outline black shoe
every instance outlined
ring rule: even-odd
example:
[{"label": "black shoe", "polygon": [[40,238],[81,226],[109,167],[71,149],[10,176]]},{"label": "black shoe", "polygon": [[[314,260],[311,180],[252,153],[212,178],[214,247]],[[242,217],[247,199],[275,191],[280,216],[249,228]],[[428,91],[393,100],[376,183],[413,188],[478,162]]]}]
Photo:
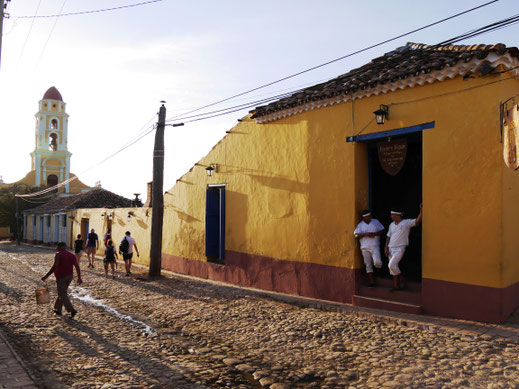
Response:
[{"label": "black shoe", "polygon": [[125,276],[129,277],[130,275],[130,273],[126,273]]},{"label": "black shoe", "polygon": [[374,283],[369,283],[368,286],[369,288],[373,288],[377,285]]},{"label": "black shoe", "polygon": [[59,316],[62,316],[62,311],[54,310],[54,313]]},{"label": "black shoe", "polygon": [[77,310],[73,310],[70,314],[70,319],[73,319],[77,313]]}]

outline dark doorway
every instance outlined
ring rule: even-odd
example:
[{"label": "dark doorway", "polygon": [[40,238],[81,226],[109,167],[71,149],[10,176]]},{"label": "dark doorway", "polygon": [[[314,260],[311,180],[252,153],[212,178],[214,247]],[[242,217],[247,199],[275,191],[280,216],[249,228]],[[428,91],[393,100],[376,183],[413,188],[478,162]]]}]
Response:
[{"label": "dark doorway", "polygon": [[[379,139],[368,143],[368,151],[370,182],[370,206],[373,216],[379,220],[385,228],[384,236],[381,240],[381,248],[384,265],[380,275],[390,277],[388,269],[388,259],[384,256],[385,235],[391,222],[390,212],[392,207],[399,207],[404,213],[404,218],[414,218],[418,216],[422,199],[422,131],[400,137],[395,137]],[[399,265],[406,278],[413,281],[421,281],[422,267],[421,255],[422,249],[422,229],[420,225],[411,229],[409,237],[409,243],[404,256]],[[407,141],[407,151],[404,164],[399,172],[392,176],[384,170],[379,159],[378,147],[380,142],[397,141],[405,137]]]}]

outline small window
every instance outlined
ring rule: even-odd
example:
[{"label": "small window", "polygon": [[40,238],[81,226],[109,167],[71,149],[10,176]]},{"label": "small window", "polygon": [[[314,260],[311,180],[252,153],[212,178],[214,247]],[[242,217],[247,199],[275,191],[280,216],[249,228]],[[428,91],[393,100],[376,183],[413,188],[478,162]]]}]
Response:
[{"label": "small window", "polygon": [[58,129],[58,121],[56,119],[52,119],[51,124],[51,128],[54,129]]},{"label": "small window", "polygon": [[33,225],[36,226],[37,222],[37,220],[36,215],[33,215]]}]

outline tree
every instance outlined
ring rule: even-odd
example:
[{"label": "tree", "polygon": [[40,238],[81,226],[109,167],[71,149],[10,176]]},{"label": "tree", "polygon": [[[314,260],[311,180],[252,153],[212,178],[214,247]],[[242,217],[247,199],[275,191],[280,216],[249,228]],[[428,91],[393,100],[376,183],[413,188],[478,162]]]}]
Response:
[{"label": "tree", "polygon": [[[15,194],[25,194],[37,192],[43,188],[35,187],[31,188],[25,184],[14,184],[6,186],[0,188],[0,226],[6,227],[10,227],[11,231],[16,231],[16,201]],[[36,207],[52,199],[53,198],[47,197],[44,200],[36,198],[28,200],[30,199],[19,198],[18,202],[19,222],[21,222],[23,211]]]}]

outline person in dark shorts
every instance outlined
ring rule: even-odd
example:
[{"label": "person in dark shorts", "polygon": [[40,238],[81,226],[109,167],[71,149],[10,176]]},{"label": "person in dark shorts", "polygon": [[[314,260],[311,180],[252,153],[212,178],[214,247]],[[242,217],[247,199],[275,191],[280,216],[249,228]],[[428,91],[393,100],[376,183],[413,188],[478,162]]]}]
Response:
[{"label": "person in dark shorts", "polygon": [[77,282],[79,286],[82,282],[79,265],[75,255],[68,251],[64,242],[59,242],[57,246],[57,252],[54,259],[54,263],[46,275],[41,278],[43,282],[54,272],[56,280],[58,296],[54,306],[54,312],[58,315],[62,316],[62,311],[63,305],[70,314],[71,320],[77,313],[72,304],[68,295],[68,288],[73,279],[73,270],[75,267],[77,274]]},{"label": "person in dark shorts", "polygon": [[107,247],[105,247],[105,256],[104,260],[105,276],[108,277],[108,269],[109,263],[111,266],[112,274],[112,278],[115,279],[115,269],[116,259],[118,259],[117,249],[113,246],[113,242],[114,241],[110,240],[107,243]]},{"label": "person in dark shorts", "polygon": [[126,246],[128,250],[124,251],[119,251],[122,253],[125,264],[126,276],[130,276],[131,272],[131,266],[133,254],[133,250],[134,248],[136,252],[138,257],[140,256],[139,253],[137,246],[134,239],[131,235],[130,231],[126,231],[125,236],[121,242],[121,248],[123,245],[123,241],[126,240],[127,242]]},{"label": "person in dark shorts", "polygon": [[82,255],[84,248],[84,243],[82,239],[81,238],[81,234],[78,234],[74,244],[74,249],[78,265],[80,264],[80,259]]},{"label": "person in dark shorts", "polygon": [[98,235],[96,234],[94,229],[91,229],[91,231],[87,236],[86,243],[87,245],[86,250],[87,256],[89,263],[88,267],[90,268],[94,268],[94,262],[95,254],[97,251],[99,246],[99,242]]}]

